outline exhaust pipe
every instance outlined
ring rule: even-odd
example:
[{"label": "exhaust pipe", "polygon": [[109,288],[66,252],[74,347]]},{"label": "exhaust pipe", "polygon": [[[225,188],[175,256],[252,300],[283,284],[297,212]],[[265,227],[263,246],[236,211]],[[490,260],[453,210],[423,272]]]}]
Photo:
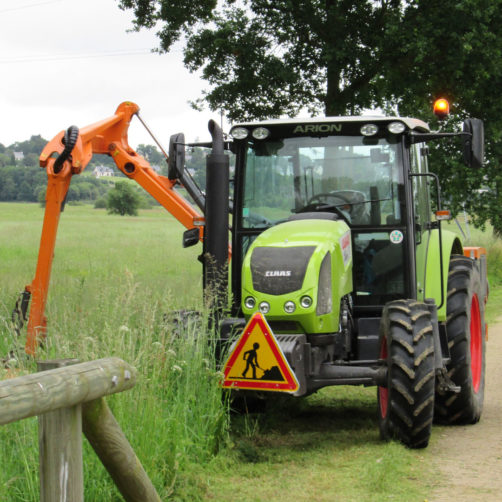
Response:
[{"label": "exhaust pipe", "polygon": [[228,271],[229,211],[229,158],[224,151],[223,132],[215,121],[210,120],[208,126],[209,131],[212,137],[212,152],[207,156],[206,165],[205,227],[204,234],[203,260],[204,270],[204,294],[206,302],[215,312],[217,319],[221,316],[222,309],[227,305]]}]

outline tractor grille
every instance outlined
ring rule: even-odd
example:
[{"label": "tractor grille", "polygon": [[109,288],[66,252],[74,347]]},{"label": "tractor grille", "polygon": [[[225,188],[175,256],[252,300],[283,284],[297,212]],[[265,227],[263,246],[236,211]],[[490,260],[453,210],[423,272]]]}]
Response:
[{"label": "tractor grille", "polygon": [[274,295],[281,295],[299,290],[302,286],[307,267],[310,259],[315,249],[315,246],[298,246],[296,247],[281,248],[269,247],[258,247],[253,250],[251,258],[251,270],[254,290],[262,293]]}]

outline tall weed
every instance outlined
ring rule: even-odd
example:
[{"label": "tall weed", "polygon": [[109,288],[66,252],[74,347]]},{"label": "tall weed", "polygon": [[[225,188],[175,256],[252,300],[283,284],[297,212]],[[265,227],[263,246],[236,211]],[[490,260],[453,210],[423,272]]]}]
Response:
[{"label": "tall weed", "polygon": [[[218,384],[220,376],[213,357],[214,343],[204,315],[192,322],[180,323],[169,321],[165,314],[171,306],[168,296],[153,300],[148,293],[129,280],[109,286],[104,283],[93,301],[94,308],[76,316],[74,300],[63,306],[58,302],[50,307],[51,331],[45,347],[38,355],[43,359],[74,357],[84,361],[113,356],[120,357],[138,369],[137,385],[130,391],[108,398],[109,405],[148,473],[162,498],[176,494],[179,485],[186,491],[185,481],[195,463],[205,462],[215,454],[228,429],[228,414]],[[0,429],[2,449],[0,455],[0,500],[37,500],[38,473],[31,469],[27,471],[25,466],[37,463],[36,421],[25,421],[30,425],[12,424]],[[86,500],[120,500],[115,489],[90,449],[86,447],[84,461],[86,465],[85,486]],[[10,498],[1,497],[2,487],[10,493]],[[23,372],[34,371],[33,367],[24,367]],[[78,294],[69,293],[68,298],[78,298]],[[196,499],[199,495],[193,492],[191,498]]]},{"label": "tall weed", "polygon": [[[196,467],[216,454],[228,431],[228,411],[218,384],[220,377],[213,355],[214,338],[207,326],[207,311],[188,322],[175,322],[166,314],[181,308],[193,307],[203,310],[200,289],[200,271],[180,247],[181,231],[174,221],[162,219],[154,213],[127,221],[80,208],[73,208],[72,226],[67,216],[58,244],[46,314],[49,320],[49,333],[44,347],[38,354],[39,359],[74,358],[85,361],[114,356],[120,357],[138,369],[137,384],[132,390],[107,398],[109,406],[157,489],[161,499],[197,500],[203,498],[204,488],[198,480]],[[0,500],[33,502],[39,499],[37,422],[34,418],[0,427]],[[2,280],[0,287],[0,357],[17,346],[17,358],[11,363],[20,374],[37,371],[35,363],[25,358],[22,348],[24,341],[16,339],[9,319],[16,294],[27,281],[26,269],[34,270],[34,253],[17,253],[16,248],[28,246],[23,235],[19,244],[10,224],[0,224],[0,235],[11,236],[0,244],[0,254],[15,261],[15,267],[1,264]],[[112,482],[89,445],[84,440],[84,498],[89,501],[122,500]],[[175,242],[168,253],[161,246],[161,236]],[[141,246],[131,246],[131,240],[139,240]],[[5,370],[0,369],[0,378],[6,377]],[[95,230],[93,239],[87,238]],[[95,216],[99,222],[90,221]]]}]

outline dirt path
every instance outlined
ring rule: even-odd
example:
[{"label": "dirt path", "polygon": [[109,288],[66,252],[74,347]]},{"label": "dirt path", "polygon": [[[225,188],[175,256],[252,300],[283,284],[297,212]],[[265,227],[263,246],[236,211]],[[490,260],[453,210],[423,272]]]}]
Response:
[{"label": "dirt path", "polygon": [[438,484],[429,498],[429,502],[472,501],[502,501],[502,318],[497,323],[490,326],[487,348],[487,359],[485,397],[483,414],[479,423],[474,426],[446,427],[441,428],[440,437],[431,447],[434,460],[439,473]]}]

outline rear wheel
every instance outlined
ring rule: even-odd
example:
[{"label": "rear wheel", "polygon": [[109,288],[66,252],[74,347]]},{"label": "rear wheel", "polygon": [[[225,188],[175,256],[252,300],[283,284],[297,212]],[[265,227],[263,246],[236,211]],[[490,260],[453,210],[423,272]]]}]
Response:
[{"label": "rear wheel", "polygon": [[384,308],[380,326],[380,357],[387,361],[387,386],[377,388],[380,433],[382,438],[387,440],[395,438],[411,448],[422,448],[428,445],[434,413],[434,352],[433,333],[430,312],[425,304],[412,300],[399,300],[388,303]]},{"label": "rear wheel", "polygon": [[473,260],[460,255],[454,255],[450,261],[448,283],[447,312],[446,330],[451,360],[447,367],[448,374],[454,383],[461,388],[460,393],[456,394],[449,392],[438,392],[436,398],[436,420],[443,423],[456,424],[476,423],[480,419],[484,397],[485,367],[485,336],[484,305],[485,293],[482,288],[479,272]]}]

